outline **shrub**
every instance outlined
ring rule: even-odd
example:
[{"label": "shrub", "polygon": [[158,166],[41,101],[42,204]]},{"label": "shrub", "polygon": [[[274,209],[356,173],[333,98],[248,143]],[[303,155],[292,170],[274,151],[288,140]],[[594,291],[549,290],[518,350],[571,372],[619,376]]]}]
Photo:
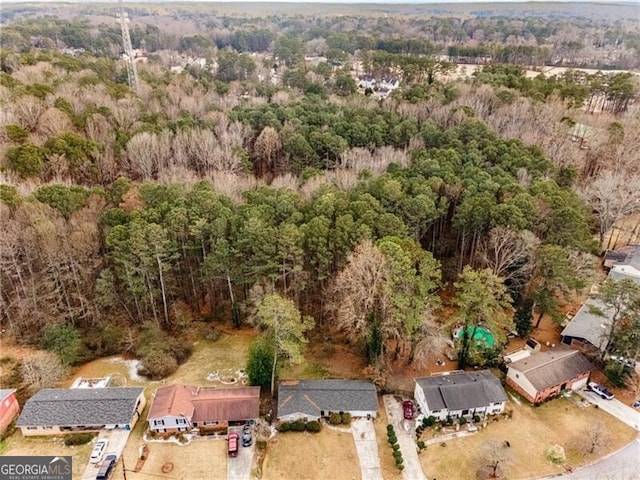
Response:
[{"label": "shrub", "polygon": [[397,438],[395,434],[388,436],[388,441],[390,445],[396,444],[397,442]]},{"label": "shrub", "polygon": [[605,365],[604,372],[607,378],[611,383],[615,387],[623,388],[626,382],[626,378],[629,374],[629,368],[626,368],[624,364],[620,362],[612,360],[608,360]]},{"label": "shrub", "polygon": [[260,337],[251,344],[246,369],[250,384],[256,386],[269,386],[271,382],[272,369],[273,365],[273,346],[264,338]]},{"label": "shrub", "polygon": [[446,423],[447,425],[451,425],[453,424],[453,420],[451,416],[448,415],[446,418]]},{"label": "shrub", "polygon": [[397,452],[400,448],[399,444],[396,443],[391,445],[393,450],[395,451],[393,452]]},{"label": "shrub", "polygon": [[388,424],[386,428],[387,428],[387,432],[389,433],[390,432],[394,432],[394,428],[392,424]]},{"label": "shrub", "polygon": [[293,431],[300,432],[305,431],[306,427],[305,423],[303,420],[299,419],[291,423],[291,428],[289,428]]},{"label": "shrub", "polygon": [[306,430],[309,432],[315,433],[320,432],[321,429],[321,425],[319,421],[311,420],[313,421],[309,421],[306,425]]},{"label": "shrub", "polygon": [[341,418],[342,423],[349,426],[351,419],[350,413],[346,412],[344,413],[342,413]]},{"label": "shrub", "polygon": [[78,433],[74,434],[70,434],[64,437],[63,444],[66,446],[72,446],[83,445],[88,443],[97,435],[94,433]]},{"label": "shrub", "polygon": [[257,440],[256,442],[256,446],[259,450],[263,450],[266,449],[267,443],[267,441],[265,440]]},{"label": "shrub", "polygon": [[278,430],[281,432],[286,432],[290,430],[291,428],[291,423],[289,422],[281,422],[279,426],[278,425]]},{"label": "shrub", "polygon": [[338,413],[335,412],[330,414],[329,421],[332,425],[339,425],[342,421],[342,416]]},{"label": "shrub", "polygon": [[187,440],[184,434],[182,434],[182,433],[178,435],[177,439],[179,443],[186,443],[187,441]]},{"label": "shrub", "polygon": [[397,464],[397,468],[401,471],[404,470],[404,465],[402,464]]},{"label": "shrub", "polygon": [[436,421],[436,417],[432,416],[427,417],[423,418],[422,425],[425,427],[429,427],[434,425]]},{"label": "shrub", "polygon": [[141,359],[141,363],[138,369],[140,374],[148,377],[153,380],[161,379],[168,376],[176,371],[178,367],[178,363],[174,357],[162,351],[155,350],[151,351]]},{"label": "shrub", "polygon": [[417,445],[420,450],[422,450],[426,448],[426,445],[424,441],[421,440],[417,442]]},{"label": "shrub", "polygon": [[402,456],[397,456],[399,457],[395,457],[395,461],[396,465],[400,465],[403,464],[403,460]]},{"label": "shrub", "polygon": [[459,420],[459,424],[461,425],[465,425],[467,423],[467,419],[465,417],[461,417]]},{"label": "shrub", "polygon": [[476,422],[474,423],[480,422],[481,419],[479,415],[475,414],[477,415],[473,415],[473,422]]},{"label": "shrub", "polygon": [[393,453],[393,457],[397,459],[398,458],[402,457],[402,453],[398,450],[394,450]]}]

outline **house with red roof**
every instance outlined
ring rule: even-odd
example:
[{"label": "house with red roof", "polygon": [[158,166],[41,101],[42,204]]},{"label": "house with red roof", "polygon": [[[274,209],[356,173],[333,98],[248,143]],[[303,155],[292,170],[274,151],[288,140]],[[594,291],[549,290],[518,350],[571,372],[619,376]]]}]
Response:
[{"label": "house with red roof", "polygon": [[147,418],[150,430],[154,432],[163,433],[189,432],[195,429],[204,430],[209,429],[222,430],[227,428],[229,424],[245,422],[259,418],[260,394],[260,387],[237,387],[219,388],[182,385],[173,385],[160,388],[155,393]]}]

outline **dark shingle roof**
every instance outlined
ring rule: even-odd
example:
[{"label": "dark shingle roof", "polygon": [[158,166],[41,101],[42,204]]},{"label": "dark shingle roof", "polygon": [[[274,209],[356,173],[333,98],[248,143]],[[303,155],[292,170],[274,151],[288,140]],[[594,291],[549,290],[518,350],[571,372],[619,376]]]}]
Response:
[{"label": "dark shingle roof", "polygon": [[[606,341],[606,335],[610,327],[613,311],[605,306],[602,302],[597,299],[588,299],[579,310],[562,332],[561,336],[566,337],[579,338],[587,341],[595,347],[599,348],[603,347]],[[602,312],[604,316],[598,314],[597,312]]]},{"label": "dark shingle roof", "polygon": [[278,392],[278,417],[298,413],[302,413],[312,416],[320,416],[321,410],[337,412],[342,411],[377,411],[378,405],[377,392],[374,384],[368,381],[356,380],[303,380],[297,381],[281,382]]},{"label": "dark shingle roof", "polygon": [[506,401],[507,397],[500,380],[487,370],[473,372],[454,372],[447,374],[421,378],[415,380],[423,390],[430,410],[440,410],[445,408],[451,411],[479,408],[495,403]]},{"label": "dark shingle roof", "polygon": [[122,388],[94,388],[72,389],[44,389],[39,391],[26,402],[16,425],[20,427],[35,426],[67,426],[129,424],[135,410],[137,398],[143,392],[143,387],[124,387]]},{"label": "dark shingle roof", "polygon": [[512,363],[509,368],[517,371],[524,375],[534,387],[538,391],[554,386],[561,385],[567,381],[579,375],[590,371],[594,367],[580,352],[564,345],[559,346],[543,352],[537,352],[526,358]]}]

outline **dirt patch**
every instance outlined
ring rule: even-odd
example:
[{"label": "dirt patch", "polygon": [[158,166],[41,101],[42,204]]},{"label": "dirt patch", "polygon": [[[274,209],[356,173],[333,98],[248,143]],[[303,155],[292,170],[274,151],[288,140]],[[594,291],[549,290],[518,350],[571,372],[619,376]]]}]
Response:
[{"label": "dirt patch", "polygon": [[283,434],[278,434],[274,439],[270,440],[263,466],[263,480],[282,479],[286,480],[293,479],[355,479],[360,478],[360,470],[354,442],[351,432],[342,432],[331,430],[325,426],[322,431],[316,434],[297,432],[290,432]]},{"label": "dirt patch", "polygon": [[[567,457],[567,464],[574,468],[592,462],[605,455],[617,450],[634,439],[637,433],[601,410],[591,407],[583,408],[578,406],[570,399],[560,398],[535,408],[510,402],[509,407],[513,412],[512,419],[501,418],[496,422],[489,422],[488,427],[471,436],[447,441],[443,446],[437,443],[428,447],[420,457],[423,468],[428,478],[441,478],[474,479],[476,471],[480,465],[479,460],[480,450],[485,443],[491,440],[508,441],[515,458],[514,465],[505,471],[508,478],[534,478],[540,476],[558,474],[564,471],[564,466],[551,464],[546,458],[548,449],[556,443],[565,449]],[[610,442],[608,446],[584,458],[576,449],[577,439],[582,435],[585,428],[598,423],[606,429]],[[433,431],[423,433],[423,439],[434,438]]]}]

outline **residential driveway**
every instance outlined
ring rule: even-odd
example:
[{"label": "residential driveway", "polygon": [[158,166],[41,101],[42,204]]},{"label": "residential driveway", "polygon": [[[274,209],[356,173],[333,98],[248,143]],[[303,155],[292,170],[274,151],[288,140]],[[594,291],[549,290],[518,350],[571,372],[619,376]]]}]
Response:
[{"label": "residential driveway", "polygon": [[[640,412],[628,406],[614,398],[613,400],[607,400],[603,399],[593,392],[586,390],[581,390],[576,392],[591,403],[596,405],[606,412],[640,432]],[[638,463],[640,466],[640,461]]]},{"label": "residential driveway", "polygon": [[[119,460],[129,437],[131,430],[116,429],[112,430],[102,430],[96,439],[107,439],[109,442],[105,451],[103,458],[110,454],[115,454]],[[82,476],[82,480],[95,480],[98,471],[101,464],[101,462],[93,464],[94,463],[89,463],[89,457],[86,458],[87,465]],[[120,464],[115,468],[121,468]]]},{"label": "residential driveway", "polygon": [[251,480],[251,469],[255,443],[255,435],[251,447],[242,447],[242,426],[239,427],[229,427],[228,432],[236,432],[239,436],[239,452],[237,457],[227,457],[227,480]]},{"label": "residential driveway", "polygon": [[640,480],[640,438],[636,440],[623,449],[599,461],[595,464],[584,467],[570,474],[558,477],[554,477],[564,480]]},{"label": "residential driveway", "polygon": [[361,471],[361,476],[362,480],[383,480],[379,459],[377,444],[373,421],[363,418],[359,418],[352,421],[351,426],[352,433],[355,443]]},{"label": "residential driveway", "polygon": [[415,432],[410,422],[404,421],[401,402],[392,395],[384,395],[383,399],[389,423],[393,425],[396,433],[404,461],[404,469],[402,472],[404,480],[426,480],[418,458],[417,447],[415,439]]}]

